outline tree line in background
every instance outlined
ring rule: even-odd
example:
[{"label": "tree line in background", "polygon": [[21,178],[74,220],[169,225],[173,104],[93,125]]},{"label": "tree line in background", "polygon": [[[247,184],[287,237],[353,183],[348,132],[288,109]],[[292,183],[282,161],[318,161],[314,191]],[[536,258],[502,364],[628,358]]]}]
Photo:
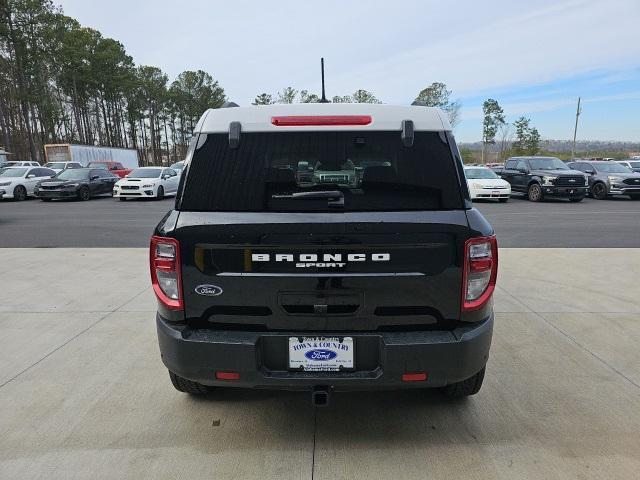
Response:
[{"label": "tree line in background", "polygon": [[[175,162],[184,157],[190,135],[198,119],[207,108],[220,108],[226,100],[224,89],[210,74],[201,70],[181,72],[172,82],[162,70],[154,66],[137,66],[119,41],[101,36],[100,32],[82,26],[74,19],[67,16],[50,0],[0,0],[0,145],[16,154],[15,158],[43,160],[43,145],[50,143],[74,143],[138,149],[142,165]],[[487,99],[483,105],[482,161],[485,161],[485,147],[497,144],[500,158],[508,154],[536,154],[540,148],[540,135],[527,118],[521,117],[512,124],[506,123],[503,110],[495,99]],[[453,126],[459,122],[461,106],[444,83],[434,81],[415,96],[416,104],[442,108],[448,115]],[[317,94],[289,86],[274,94],[261,93],[254,98],[253,105],[265,105],[277,103],[311,103],[321,101]],[[383,103],[372,93],[362,88],[349,95],[336,95],[330,100],[335,103]]]},{"label": "tree line in background", "polygon": [[[74,143],[138,149],[141,165],[171,163],[184,157],[191,132],[198,119],[207,108],[220,108],[226,100],[224,89],[210,74],[201,70],[183,72],[171,82],[162,70],[154,66],[136,65],[121,43],[116,40],[103,37],[99,31],[82,26],[74,19],[65,15],[51,0],[0,0],[0,145],[15,154],[15,158],[43,161],[45,143]],[[454,126],[459,119],[460,103],[451,99],[451,93],[444,84],[436,82],[419,92],[416,98],[423,105],[440,107],[447,111]],[[316,102],[320,100],[317,94],[288,87],[274,95],[262,92],[252,102],[257,105],[277,103]],[[332,102],[382,103],[373,93],[360,88],[350,95],[332,97]]]},{"label": "tree line in background", "polygon": [[211,75],[203,71],[184,71],[170,84],[167,75],[155,66],[136,66],[120,42],[102,36],[98,31],[81,26],[76,20],[67,16],[49,0],[1,0],[0,5],[0,144],[20,158],[43,159],[43,145],[49,143],[75,143],[139,149],[142,164],[173,160],[184,156],[189,135],[202,112],[209,107],[220,107],[225,100],[224,91]]},{"label": "tree line in background", "polygon": [[[138,149],[141,165],[172,163],[184,158],[191,133],[198,119],[207,108],[220,108],[227,99],[223,88],[210,74],[202,70],[181,72],[173,81],[156,66],[136,65],[120,42],[103,36],[94,29],[83,27],[74,19],[65,15],[51,0],[0,0],[0,146],[17,155],[13,158],[43,160],[43,145],[50,143],[74,143]],[[524,115],[511,123],[506,122],[503,109],[495,99],[488,98],[483,104],[482,140],[479,160],[470,148],[460,148],[466,162],[503,160],[511,155],[533,155],[541,152],[540,133]],[[447,113],[453,127],[459,123],[461,106],[444,83],[434,81],[415,96],[416,104],[441,108]],[[288,86],[275,94],[261,93],[254,98],[253,105],[320,102],[318,94]],[[360,88],[350,95],[332,97],[331,101],[337,103],[383,103],[371,92]],[[487,150],[496,157],[489,159]]]}]

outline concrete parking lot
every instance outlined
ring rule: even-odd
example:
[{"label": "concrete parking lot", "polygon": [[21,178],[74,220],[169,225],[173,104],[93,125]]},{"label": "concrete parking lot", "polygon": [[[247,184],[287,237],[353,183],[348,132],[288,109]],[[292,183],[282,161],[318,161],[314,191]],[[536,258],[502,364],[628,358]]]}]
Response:
[{"label": "concrete parking lot", "polygon": [[[173,199],[158,201],[131,200],[126,202],[120,202],[110,198],[100,198],[85,202],[71,201],[44,203],[38,200],[31,200],[23,202],[0,201],[0,247],[147,247],[150,234],[161,217],[173,207]],[[475,204],[491,223],[496,231],[501,247],[640,247],[640,202],[622,198],[603,201],[588,199],[576,204],[562,200],[533,203],[514,196],[507,204],[500,204],[489,201]]]},{"label": "concrete parking lot", "polygon": [[208,398],[194,399],[173,390],[160,359],[155,335],[153,295],[148,285],[147,250],[123,248],[23,249],[0,249],[3,277],[0,306],[0,479],[170,478],[351,479],[425,478],[436,479],[637,479],[640,468],[640,305],[637,277],[640,267],[640,249],[502,249],[496,303],[497,321],[488,373],[481,393],[465,401],[451,402],[431,391],[334,394],[329,408],[313,410],[308,393],[224,390]]}]

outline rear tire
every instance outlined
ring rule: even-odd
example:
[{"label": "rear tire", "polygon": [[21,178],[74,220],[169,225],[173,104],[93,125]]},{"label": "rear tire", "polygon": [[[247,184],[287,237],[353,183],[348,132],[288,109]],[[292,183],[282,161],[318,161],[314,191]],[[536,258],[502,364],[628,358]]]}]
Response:
[{"label": "rear tire", "polygon": [[508,202],[509,198],[500,198],[499,201],[500,203],[504,203]]},{"label": "rear tire", "polygon": [[541,186],[537,183],[532,183],[528,188],[527,193],[527,197],[529,201],[535,202],[539,202],[542,200],[543,196]]},{"label": "rear tire", "polygon": [[210,389],[206,386],[190,380],[181,377],[170,371],[169,370],[169,375],[172,383],[176,390],[185,393],[192,395],[203,395],[209,393]]},{"label": "rear tire", "polygon": [[606,186],[604,183],[600,182],[593,184],[591,191],[593,199],[602,200],[606,199],[607,195],[607,191]]},{"label": "rear tire", "polygon": [[462,398],[476,394],[480,391],[484,378],[486,367],[483,367],[480,371],[468,379],[448,385],[444,389],[444,393],[447,397],[454,398]]},{"label": "rear tire", "polygon": [[575,198],[569,198],[569,201],[573,203],[577,203],[582,201],[585,198],[583,197],[579,197]]},{"label": "rear tire", "polygon": [[19,185],[15,187],[13,194],[15,200],[18,201],[22,201],[26,199],[27,197],[27,192],[25,187],[21,185]]},{"label": "rear tire", "polygon": [[640,195],[636,195],[638,194],[634,195],[630,195],[630,199],[633,200],[640,200]]},{"label": "rear tire", "polygon": [[41,200],[44,202],[50,202],[51,200],[51,198],[42,198]]},{"label": "rear tire", "polygon": [[123,202],[126,201],[126,198],[122,197],[119,197],[119,200]]}]

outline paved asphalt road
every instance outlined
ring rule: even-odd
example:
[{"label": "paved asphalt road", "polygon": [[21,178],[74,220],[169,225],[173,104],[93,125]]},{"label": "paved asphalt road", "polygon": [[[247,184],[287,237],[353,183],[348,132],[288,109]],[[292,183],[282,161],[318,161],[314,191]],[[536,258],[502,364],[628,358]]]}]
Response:
[{"label": "paved asphalt road", "polygon": [[[37,200],[30,200],[23,202],[0,201],[0,247],[145,247],[152,230],[162,216],[172,207],[173,199],[158,201],[148,201],[140,200],[120,202],[110,198],[102,198],[84,202],[72,201],[44,203]],[[487,202],[476,204],[496,230],[501,247],[640,247],[640,202],[623,199],[600,201],[586,199],[581,203],[569,203],[565,201],[552,201],[541,203],[532,203],[520,198],[513,198],[505,204]]]}]

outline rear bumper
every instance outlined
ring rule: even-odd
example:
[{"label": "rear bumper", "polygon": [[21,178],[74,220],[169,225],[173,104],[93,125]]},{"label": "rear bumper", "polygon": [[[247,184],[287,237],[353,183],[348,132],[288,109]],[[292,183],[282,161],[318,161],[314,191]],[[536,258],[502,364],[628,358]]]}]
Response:
[{"label": "rear bumper", "polygon": [[[488,359],[493,327],[493,313],[486,320],[450,331],[345,333],[317,332],[304,332],[304,336],[349,336],[354,338],[356,370],[349,372],[301,372],[288,370],[288,337],[300,336],[300,332],[253,332],[197,329],[171,324],[157,314],[157,329],[162,360],[168,369],[180,376],[210,386],[307,390],[319,385],[332,387],[336,390],[360,390],[420,387],[439,387],[469,378],[483,368]],[[427,381],[402,382],[403,373],[427,372]],[[240,380],[220,381],[215,379],[215,371],[239,372]]]}]

